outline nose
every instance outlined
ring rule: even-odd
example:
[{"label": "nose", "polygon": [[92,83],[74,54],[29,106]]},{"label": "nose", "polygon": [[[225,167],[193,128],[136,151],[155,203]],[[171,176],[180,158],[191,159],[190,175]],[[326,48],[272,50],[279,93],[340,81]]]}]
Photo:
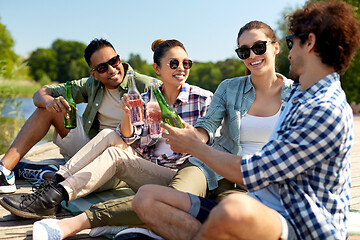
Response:
[{"label": "nose", "polygon": [[257,55],[252,51],[254,50],[250,49],[250,54],[249,58],[252,58]]},{"label": "nose", "polygon": [[110,72],[111,73],[116,71],[117,70],[116,67],[114,67],[109,64],[108,65],[108,72]]}]

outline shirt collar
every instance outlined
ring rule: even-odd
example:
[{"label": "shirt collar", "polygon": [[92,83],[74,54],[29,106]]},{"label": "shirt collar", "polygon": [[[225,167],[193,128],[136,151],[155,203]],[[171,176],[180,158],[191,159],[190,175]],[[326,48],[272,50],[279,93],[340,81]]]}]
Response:
[{"label": "shirt collar", "polygon": [[[184,83],[181,88],[180,92],[175,101],[175,103],[179,101],[185,103],[189,102],[189,98],[191,89],[190,85],[186,83]],[[162,90],[163,84],[159,87],[160,89],[161,90]]]}]

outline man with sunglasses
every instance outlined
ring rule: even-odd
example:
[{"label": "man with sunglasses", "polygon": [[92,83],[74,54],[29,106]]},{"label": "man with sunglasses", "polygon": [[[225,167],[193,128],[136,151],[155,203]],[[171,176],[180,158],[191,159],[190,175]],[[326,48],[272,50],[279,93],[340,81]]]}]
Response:
[{"label": "man with sunglasses", "polygon": [[[121,62],[119,57],[111,43],[103,39],[95,39],[86,47],[84,56],[86,61],[90,67],[90,77],[71,81],[73,97],[77,103],[87,103],[87,106],[82,117],[77,116],[77,127],[71,130],[64,128],[64,116],[68,115],[65,110],[71,108],[64,98],[66,94],[66,89],[65,84],[51,85],[44,86],[35,93],[33,99],[37,108],[30,118],[28,119],[4,157],[0,161],[0,193],[10,193],[16,191],[15,180],[13,169],[19,177],[25,177],[29,180],[40,180],[45,171],[43,170],[56,172],[58,169],[58,165],[50,168],[47,163],[43,163],[39,164],[35,162],[25,161],[19,162],[26,153],[38,142],[44,137],[51,125],[55,127],[55,132],[53,138],[54,143],[58,145],[62,154],[67,158],[72,156],[101,130],[106,128],[115,129],[122,119],[122,111],[119,109],[121,96],[128,91],[128,81],[126,76],[128,71],[134,71],[129,64]],[[134,76],[138,89],[142,92],[147,91],[150,87],[151,78],[135,72]],[[33,174],[24,174],[29,172]]]},{"label": "man with sunglasses", "polygon": [[[219,151],[204,144],[192,133],[192,127],[184,123],[185,129],[177,129],[165,124],[167,142],[172,146],[173,151],[186,152],[198,158],[221,175],[234,182],[245,185],[249,191],[249,195],[232,194],[218,204],[214,201],[160,186],[145,186],[139,190],[133,202],[133,208],[140,218],[155,232],[168,239],[204,239],[347,239],[346,221],[350,206],[350,150],[353,143],[353,125],[352,112],[340,83],[340,74],[344,73],[360,45],[360,29],[351,6],[343,2],[331,1],[319,3],[310,2],[302,9],[298,10],[289,17],[291,35],[286,38],[289,49],[290,76],[299,83],[290,96],[270,140],[260,151],[253,155],[237,156]],[[152,208],[169,216],[169,222],[153,221],[151,213]]]}]

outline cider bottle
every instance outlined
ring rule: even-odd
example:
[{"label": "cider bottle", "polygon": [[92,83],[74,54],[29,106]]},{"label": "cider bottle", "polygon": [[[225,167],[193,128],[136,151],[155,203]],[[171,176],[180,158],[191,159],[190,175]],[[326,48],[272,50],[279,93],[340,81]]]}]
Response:
[{"label": "cider bottle", "polygon": [[76,128],[77,125],[76,120],[76,104],[73,98],[72,93],[72,87],[71,82],[66,82],[66,95],[65,99],[68,103],[70,106],[71,110],[66,109],[67,113],[69,118],[64,117],[64,125],[66,129],[71,129]]},{"label": "cider bottle", "polygon": [[160,107],[155,97],[154,93],[154,89],[158,87],[157,83],[158,84],[156,79],[152,79],[151,82],[151,93],[149,102],[146,105],[147,122],[149,129],[151,139],[152,138],[160,138],[162,133],[161,129],[160,124],[162,120]]},{"label": "cider bottle", "polygon": [[144,124],[144,113],[142,101],[141,96],[136,86],[134,78],[134,73],[133,71],[127,71],[129,88],[128,93],[128,102],[131,107],[130,114],[131,124],[134,125],[140,125]]},{"label": "cider bottle", "polygon": [[153,90],[155,96],[157,100],[161,110],[161,117],[163,122],[175,127],[182,128],[184,128],[179,116],[177,113],[167,102],[159,89],[160,88],[157,88]]}]

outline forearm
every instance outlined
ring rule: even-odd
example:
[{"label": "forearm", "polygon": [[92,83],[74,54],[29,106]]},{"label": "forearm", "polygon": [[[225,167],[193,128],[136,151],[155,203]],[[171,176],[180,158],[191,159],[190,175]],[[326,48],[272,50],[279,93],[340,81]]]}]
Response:
[{"label": "forearm", "polygon": [[217,150],[203,143],[199,142],[194,145],[189,153],[193,156],[196,157],[202,161],[208,166],[216,172],[227,179],[233,182],[243,185],[243,181],[241,169],[241,162],[242,158],[233,154],[228,153]]},{"label": "forearm", "polygon": [[204,128],[200,127],[196,128],[194,129],[196,129],[196,133],[198,137],[203,141],[201,142],[207,143],[209,139],[209,137],[208,133]]},{"label": "forearm", "polygon": [[50,89],[45,87],[43,87],[38,90],[38,91],[34,93],[33,98],[34,105],[38,107],[46,108],[47,104],[53,100],[54,99],[51,95],[51,93],[52,93]]},{"label": "forearm", "polygon": [[126,114],[124,114],[120,127],[120,130],[123,137],[128,138],[132,137],[134,133],[134,129],[132,124],[131,123],[130,116]]}]

